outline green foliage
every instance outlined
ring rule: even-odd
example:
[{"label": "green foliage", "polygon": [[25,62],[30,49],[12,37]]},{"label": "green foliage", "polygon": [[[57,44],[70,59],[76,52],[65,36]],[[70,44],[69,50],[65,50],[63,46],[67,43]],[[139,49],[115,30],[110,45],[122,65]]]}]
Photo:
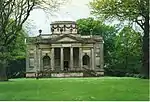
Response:
[{"label": "green foliage", "polygon": [[127,73],[134,73],[136,74],[140,72],[140,68],[142,67],[142,52],[141,48],[142,50],[141,38],[142,38],[140,34],[140,33],[135,32],[131,27],[124,27],[118,35],[116,36],[115,41],[115,46],[114,50],[112,54],[113,57],[112,62],[108,68],[108,69],[105,70],[110,71],[110,73],[114,71],[119,72],[117,73],[122,73],[124,76],[126,72]]},{"label": "green foliage", "polygon": [[24,75],[25,69],[25,62],[26,52],[26,48],[25,39],[29,38],[28,37],[27,33],[23,30],[22,30],[16,35],[18,35],[16,39],[16,40],[13,41],[9,46],[9,55],[7,52],[7,55],[11,56],[7,59],[8,63],[7,70],[7,74],[8,78],[22,77],[26,76]]},{"label": "green foliage", "polygon": [[127,20],[128,21],[133,23],[134,22],[138,24],[141,28],[142,29],[144,34],[142,38],[142,53],[143,51],[142,57],[143,55],[142,60],[143,66],[141,72],[141,74],[145,75],[148,79],[149,75],[149,41],[149,0],[93,0],[90,4],[92,11],[91,13],[95,15],[100,18],[103,18],[105,20],[111,20],[115,19],[123,21]]},{"label": "green foliage", "polygon": [[[25,72],[25,61],[26,49],[25,38],[27,38],[28,37],[25,31],[24,30],[20,30],[22,31],[18,32],[16,39],[17,40],[13,40],[12,43],[7,46],[8,49],[6,50],[8,51],[2,54],[2,52],[0,52],[0,62],[3,66],[4,64],[6,68],[7,66],[7,72],[8,78],[21,77],[25,76],[24,75],[23,72]],[[22,73],[22,75],[19,74]]]},{"label": "green foliage", "polygon": [[[12,41],[11,44],[10,43],[7,47],[7,51],[3,53],[4,52],[0,52],[0,58],[3,59],[3,58],[8,60],[15,59],[21,57],[21,58],[25,58],[25,56],[26,50],[25,52],[26,48],[25,39],[28,37],[25,31],[23,30],[22,30],[19,32],[18,33],[15,40]],[[4,47],[2,46],[0,46],[0,47]]]},{"label": "green foliage", "polygon": [[25,67],[26,69],[25,64],[26,66],[25,61],[26,63],[25,58],[17,58],[13,60],[9,60],[9,62],[7,70],[7,74],[8,78],[21,78],[25,77],[25,69],[26,71]]},{"label": "green foliage", "polygon": [[108,34],[109,32],[109,34],[113,33],[112,36],[114,36],[115,30],[115,28],[114,27],[105,25],[102,21],[98,20],[94,20],[94,18],[88,17],[90,18],[81,19],[77,20],[78,29],[80,34],[83,35],[87,35],[91,34],[94,35],[98,35],[105,36],[106,32]]},{"label": "green foliage", "polygon": [[26,54],[26,48],[25,39],[29,38],[28,37],[27,33],[23,30],[21,30],[18,34],[17,39],[16,37],[16,41],[15,39],[10,46],[10,49],[9,49],[11,53],[10,53],[13,59],[21,58],[25,58]]},{"label": "green foliage", "polygon": [[141,53],[142,46],[141,41],[142,43],[142,38],[140,34],[135,31],[130,27],[129,26],[125,27],[118,33],[116,29],[117,28],[111,27],[113,26],[108,26],[104,24],[100,21],[99,20],[95,20],[92,18],[88,18],[86,19],[81,19],[77,20],[78,27],[79,29],[79,33],[82,35],[91,35],[89,34],[96,35],[100,35],[103,37],[104,41],[104,63],[105,73],[106,75],[121,76],[125,76],[126,73],[131,73],[135,74],[139,73],[140,69],[142,65],[142,60],[141,55],[142,57],[142,51]]},{"label": "green foliage", "polygon": [[149,0],[92,0],[94,1],[90,2],[90,5],[92,9],[92,12],[91,13],[99,17],[104,17],[106,19],[111,19],[116,18],[122,20],[128,20],[135,21],[138,17],[145,16],[146,16],[149,11],[147,10],[149,10],[147,5],[148,1]]}]

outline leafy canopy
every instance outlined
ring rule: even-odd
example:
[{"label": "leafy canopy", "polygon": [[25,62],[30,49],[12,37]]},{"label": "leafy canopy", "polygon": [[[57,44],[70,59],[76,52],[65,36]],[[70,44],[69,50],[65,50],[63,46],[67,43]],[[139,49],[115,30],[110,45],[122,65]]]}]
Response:
[{"label": "leafy canopy", "polygon": [[91,13],[97,16],[97,17],[101,17],[107,20],[110,19],[116,19],[123,20],[134,21],[138,23],[143,30],[143,24],[145,21],[146,16],[150,13],[149,12],[148,0],[92,0],[94,1],[90,2],[90,6],[92,10]]}]

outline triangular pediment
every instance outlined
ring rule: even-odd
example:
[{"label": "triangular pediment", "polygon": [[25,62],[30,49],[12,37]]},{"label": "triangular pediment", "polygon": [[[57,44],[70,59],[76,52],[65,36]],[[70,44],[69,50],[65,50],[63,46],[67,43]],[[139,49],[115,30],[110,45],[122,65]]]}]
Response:
[{"label": "triangular pediment", "polygon": [[83,42],[83,40],[79,37],[73,35],[65,34],[64,35],[56,37],[56,38],[51,39],[52,44],[53,43],[58,42],[56,43],[61,43],[66,42],[64,43],[68,42],[66,43],[71,42],[69,43],[74,42]]}]

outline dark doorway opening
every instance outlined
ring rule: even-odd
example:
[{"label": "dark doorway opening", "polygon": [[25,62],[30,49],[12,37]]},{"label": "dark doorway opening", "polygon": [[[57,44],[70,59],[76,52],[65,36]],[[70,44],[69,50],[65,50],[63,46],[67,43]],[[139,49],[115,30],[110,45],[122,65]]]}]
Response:
[{"label": "dark doorway opening", "polygon": [[67,71],[68,71],[69,66],[69,62],[68,61],[64,61],[64,70]]},{"label": "dark doorway opening", "polygon": [[43,69],[49,69],[50,67],[50,59],[51,61],[50,57],[46,54],[47,55],[43,57]]},{"label": "dark doorway opening", "polygon": [[84,55],[82,61],[83,59],[83,65],[87,65],[85,66],[90,67],[90,57],[86,54]]}]

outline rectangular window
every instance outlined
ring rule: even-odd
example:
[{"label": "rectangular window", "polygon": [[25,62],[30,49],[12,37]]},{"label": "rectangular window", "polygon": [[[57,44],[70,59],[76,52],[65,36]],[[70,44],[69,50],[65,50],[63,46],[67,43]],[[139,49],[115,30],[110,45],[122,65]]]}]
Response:
[{"label": "rectangular window", "polygon": [[96,57],[96,65],[100,65],[100,57]]},{"label": "rectangular window", "polygon": [[29,67],[32,68],[34,67],[34,59],[35,58],[31,57],[29,59]]}]

